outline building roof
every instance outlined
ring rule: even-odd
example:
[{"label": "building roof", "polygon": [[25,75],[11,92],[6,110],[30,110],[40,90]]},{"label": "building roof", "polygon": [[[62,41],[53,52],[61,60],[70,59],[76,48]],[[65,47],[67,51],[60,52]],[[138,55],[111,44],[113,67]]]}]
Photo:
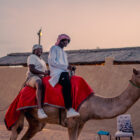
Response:
[{"label": "building roof", "polygon": [[[122,64],[126,63],[130,64],[131,63],[140,63],[140,47],[127,47],[125,48],[120,48],[102,49],[94,49],[86,50],[88,49],[82,50],[74,50],[66,51],[68,55],[68,59],[71,64],[77,64],[81,65],[88,64],[101,64],[105,62],[105,58],[108,57],[113,57],[114,59],[114,63],[118,63],[119,64],[124,63]],[[14,66],[18,65],[22,65],[26,66],[27,64],[26,65],[27,57],[32,53],[12,53],[0,58],[0,66],[10,66],[14,65]],[[48,52],[44,52],[42,56],[43,58],[46,62],[47,64],[48,56]]]}]

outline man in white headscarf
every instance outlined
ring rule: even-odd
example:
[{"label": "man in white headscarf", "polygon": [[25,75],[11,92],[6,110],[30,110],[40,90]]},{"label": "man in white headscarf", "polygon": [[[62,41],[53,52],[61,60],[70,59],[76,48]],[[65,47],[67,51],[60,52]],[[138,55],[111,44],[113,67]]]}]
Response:
[{"label": "man in white headscarf", "polygon": [[60,36],[59,34],[57,41],[55,45],[51,47],[49,54],[48,61],[49,66],[50,70],[50,73],[51,77],[49,81],[50,83],[53,87],[58,83],[62,85],[62,91],[64,99],[65,107],[67,111],[67,115],[66,113],[67,118],[73,117],[80,116],[79,112],[78,112],[74,109],[72,107],[71,89],[71,86],[69,74],[69,70],[71,70],[74,68],[68,64],[67,53],[62,49],[67,46],[70,41],[70,37],[69,36],[65,34],[61,34]]},{"label": "man in white headscarf", "polygon": [[42,52],[43,50],[41,45],[35,44],[32,49],[32,54],[28,57],[27,61],[28,69],[27,74],[27,78],[26,85],[32,87],[36,89],[36,96],[37,98],[38,108],[37,112],[38,118],[42,119],[47,118],[47,114],[44,111],[42,107],[42,101],[41,103],[43,94],[42,92],[43,86],[42,81],[42,77],[49,75],[49,71],[47,69],[45,61],[41,58]]}]

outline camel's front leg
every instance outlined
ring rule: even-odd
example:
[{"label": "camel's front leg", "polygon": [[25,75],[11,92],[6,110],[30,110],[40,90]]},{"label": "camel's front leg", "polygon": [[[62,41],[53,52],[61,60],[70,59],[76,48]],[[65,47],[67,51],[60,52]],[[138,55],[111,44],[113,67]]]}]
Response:
[{"label": "camel's front leg", "polygon": [[78,136],[79,136],[81,132],[84,125],[83,121],[82,123],[79,124],[78,131]]},{"label": "camel's front leg", "polygon": [[68,126],[68,128],[69,140],[77,140],[78,138],[78,132],[79,126],[79,122],[73,119],[69,119]]},{"label": "camel's front leg", "polygon": [[69,140],[77,140],[78,136],[78,127],[73,127],[75,128],[68,128]]}]

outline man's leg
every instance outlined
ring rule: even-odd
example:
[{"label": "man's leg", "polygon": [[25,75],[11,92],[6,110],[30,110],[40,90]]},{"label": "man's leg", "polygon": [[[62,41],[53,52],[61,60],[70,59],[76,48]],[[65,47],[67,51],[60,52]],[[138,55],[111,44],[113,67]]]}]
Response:
[{"label": "man's leg", "polygon": [[36,80],[35,84],[36,90],[36,94],[38,106],[39,109],[43,108],[42,107],[42,101],[41,103],[42,99],[42,81],[40,80]]},{"label": "man's leg", "polygon": [[69,75],[67,72],[63,72],[60,77],[59,83],[61,84],[63,88],[62,87],[62,91],[64,99],[65,106],[67,110],[72,107],[72,103],[71,92],[71,85]]},{"label": "man's leg", "polygon": [[67,118],[79,116],[81,115],[73,109],[72,106],[71,90],[71,85],[69,75],[67,72],[64,72],[62,73],[61,74],[59,82],[62,86],[62,90],[64,99],[65,106],[67,111]]},{"label": "man's leg", "polygon": [[27,82],[26,85],[30,86],[34,88],[36,88],[36,95],[38,107],[38,113],[37,111],[38,116],[40,119],[47,118],[47,116],[44,111],[42,107],[42,101],[41,103],[43,94],[42,90],[42,86],[43,87],[41,78],[36,76],[31,77]]}]

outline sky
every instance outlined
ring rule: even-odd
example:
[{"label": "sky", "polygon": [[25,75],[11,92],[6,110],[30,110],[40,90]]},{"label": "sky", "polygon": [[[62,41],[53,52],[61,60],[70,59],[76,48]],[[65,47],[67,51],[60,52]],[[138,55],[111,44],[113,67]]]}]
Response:
[{"label": "sky", "polygon": [[16,53],[31,52],[33,44],[38,43],[38,38],[37,33],[41,27],[42,31],[41,43],[43,46],[44,51],[49,51],[50,47],[55,44],[58,35],[62,33],[68,34],[71,38],[71,43],[67,46],[66,50],[88,49],[105,48],[116,48],[127,47],[140,46],[140,0],[0,0],[0,57],[4,56],[10,53]]}]

